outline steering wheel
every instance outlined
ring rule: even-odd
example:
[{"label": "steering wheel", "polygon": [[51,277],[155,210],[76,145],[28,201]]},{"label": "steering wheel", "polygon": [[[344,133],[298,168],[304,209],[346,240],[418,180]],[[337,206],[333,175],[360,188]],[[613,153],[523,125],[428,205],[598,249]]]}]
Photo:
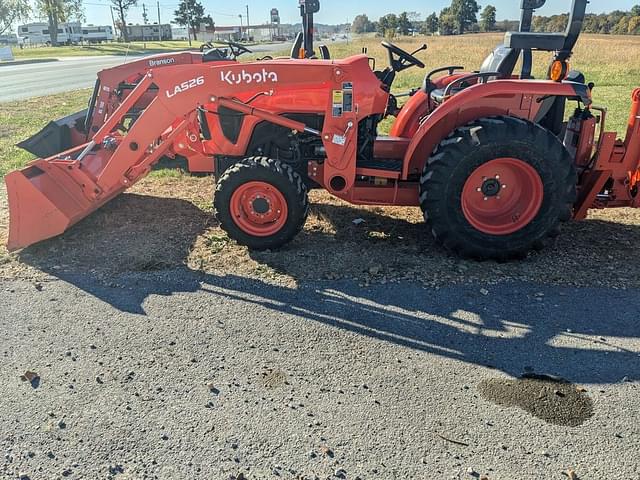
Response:
[{"label": "steering wheel", "polygon": [[207,42],[200,46],[200,51],[203,52],[211,50],[218,50],[223,58],[229,57],[229,50],[232,58],[234,60],[239,56],[245,53],[252,53],[252,51],[240,44],[230,41],[226,42],[213,42],[216,43],[226,45],[228,49],[215,48],[212,42]]},{"label": "steering wheel", "polygon": [[[386,41],[384,41],[380,44],[388,50],[390,62],[392,67],[395,71],[401,71],[412,66],[416,66],[420,68],[425,68],[425,64],[412,54],[405,51],[397,46]],[[425,45],[413,53],[426,49],[426,45]],[[398,59],[394,58],[393,54],[397,55]]]},{"label": "steering wheel", "polygon": [[233,55],[236,57],[246,53],[252,53],[252,51],[244,46],[240,44],[230,41],[226,42],[221,42],[227,44],[231,50]]}]

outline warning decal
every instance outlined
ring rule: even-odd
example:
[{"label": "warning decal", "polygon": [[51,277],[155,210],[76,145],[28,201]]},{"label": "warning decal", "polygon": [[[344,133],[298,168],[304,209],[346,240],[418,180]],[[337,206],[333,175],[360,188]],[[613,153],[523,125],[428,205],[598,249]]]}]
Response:
[{"label": "warning decal", "polygon": [[341,117],[343,112],[343,102],[344,96],[342,90],[334,90],[333,93],[333,117]]},{"label": "warning decal", "polygon": [[343,112],[353,112],[353,84],[350,82],[344,82],[343,85]]}]

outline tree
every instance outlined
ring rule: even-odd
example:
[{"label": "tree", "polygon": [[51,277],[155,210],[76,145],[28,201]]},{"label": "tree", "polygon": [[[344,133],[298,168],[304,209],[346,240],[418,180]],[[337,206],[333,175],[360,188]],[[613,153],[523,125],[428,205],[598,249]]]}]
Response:
[{"label": "tree", "polygon": [[121,32],[121,36],[124,42],[129,42],[129,38],[126,19],[126,15],[130,7],[137,5],[137,0],[111,0],[112,4],[114,5],[118,15],[119,19],[118,25]]},{"label": "tree", "polygon": [[636,16],[640,16],[640,5],[635,5],[631,10],[631,16],[638,17]]},{"label": "tree", "polygon": [[409,19],[407,12],[402,12],[399,16],[397,26],[398,32],[402,35],[408,36],[413,27],[411,22]]},{"label": "tree", "polygon": [[36,8],[40,15],[47,18],[51,45],[58,46],[58,26],[60,22],[65,22],[74,17],[80,20],[83,18],[82,0],[36,0]]},{"label": "tree", "polygon": [[480,26],[483,32],[488,32],[494,30],[496,26],[496,7],[491,5],[487,5],[480,15],[481,20],[480,21]]},{"label": "tree", "polygon": [[452,0],[451,7],[450,7],[452,15],[455,17],[458,29],[458,33],[463,34],[468,26],[478,22],[476,16],[480,8],[476,0]]},{"label": "tree", "polygon": [[352,32],[358,34],[366,33],[372,31],[372,24],[367,15],[366,14],[362,14],[356,16],[353,22],[352,27]]},{"label": "tree", "polygon": [[636,35],[640,34],[640,16],[632,16],[629,21],[628,29],[628,33],[632,35]]},{"label": "tree", "polygon": [[442,35],[452,35],[456,33],[457,21],[455,15],[454,16],[450,7],[446,7],[441,11],[439,21],[439,33]]},{"label": "tree", "polygon": [[627,34],[629,31],[630,17],[626,16],[625,16],[620,19],[620,20],[613,28],[611,32],[614,34],[621,35]]},{"label": "tree", "polygon": [[425,22],[424,29],[424,33],[433,34],[435,34],[439,29],[439,19],[436,13],[435,12],[430,15],[427,18]]},{"label": "tree", "polygon": [[387,14],[379,19],[378,24],[378,32],[384,36],[392,39],[395,35],[396,31],[398,27],[398,17],[394,14]]},{"label": "tree", "polygon": [[178,8],[174,13],[174,16],[176,23],[182,26],[188,26],[192,31],[194,40],[197,40],[197,32],[203,23],[213,27],[213,20],[210,15],[205,15],[205,11],[203,5],[197,0],[182,0]]},{"label": "tree", "polygon": [[28,0],[0,0],[0,35],[1,35],[10,30],[16,21],[23,20],[28,18],[31,11],[31,8]]}]

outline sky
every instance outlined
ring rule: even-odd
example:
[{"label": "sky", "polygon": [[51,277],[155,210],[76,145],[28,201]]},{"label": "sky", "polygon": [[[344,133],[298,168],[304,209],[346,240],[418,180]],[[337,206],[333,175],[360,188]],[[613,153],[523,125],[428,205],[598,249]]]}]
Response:
[{"label": "sky", "polygon": [[[403,11],[415,11],[421,13],[423,18],[435,11],[439,11],[450,4],[450,0],[396,0],[392,2],[384,1],[320,0],[322,10],[315,16],[318,23],[334,24],[351,22],[357,14],[366,13],[373,21],[387,13],[399,13]],[[217,25],[237,25],[240,21],[238,14],[245,15],[248,4],[251,24],[267,23],[271,8],[279,8],[282,23],[297,23],[299,19],[298,0],[252,0],[236,1],[200,0],[208,14],[212,16]],[[109,0],[84,0],[87,24],[111,24]],[[498,20],[519,18],[520,0],[478,0],[481,7],[491,4],[497,7]],[[599,13],[616,9],[628,10],[640,0],[591,0],[588,8],[588,12]],[[157,21],[157,0],[138,0],[138,5],[130,9],[128,23],[142,23],[143,3],[147,7],[150,22]],[[572,0],[547,0],[547,4],[538,12],[542,15],[549,15],[568,12]],[[171,21],[179,0],[159,0],[161,23]],[[243,16],[243,24],[247,20]]]}]

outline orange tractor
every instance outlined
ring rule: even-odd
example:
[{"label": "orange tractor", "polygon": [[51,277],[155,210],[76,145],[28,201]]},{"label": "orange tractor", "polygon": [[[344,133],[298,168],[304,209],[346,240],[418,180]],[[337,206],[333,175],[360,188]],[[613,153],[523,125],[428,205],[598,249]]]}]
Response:
[{"label": "orange tractor", "polygon": [[[506,33],[505,42],[493,51],[477,72],[461,72],[459,67],[446,67],[427,74],[422,86],[412,90],[402,108],[391,91],[396,74],[410,67],[425,68],[416,51],[411,54],[386,41],[390,66],[380,70],[366,54],[332,61],[325,46],[320,48],[322,59],[315,58],[312,45],[313,15],[320,8],[317,0],[300,0],[305,29],[290,58],[238,63],[227,57],[205,62],[205,52],[186,60],[134,68],[120,89],[98,85],[80,127],[68,123],[67,130],[77,130],[68,150],[32,161],[26,168],[6,175],[10,212],[9,249],[18,249],[59,234],[143,178],[161,157],[182,155],[217,175],[214,202],[217,218],[230,237],[253,249],[274,249],[286,244],[302,229],[308,213],[308,190],[319,187],[353,204],[421,206],[430,232],[447,248],[465,257],[501,260],[520,257],[558,233],[561,222],[584,218],[589,208],[638,206],[640,147],[640,89],[635,90],[626,140],[605,130],[606,111],[592,106],[593,84],[587,84],[582,73],[569,71],[568,62],[582,26],[588,0],[574,0],[566,33],[558,34],[530,33],[532,13],[546,0],[522,0],[521,31]],[[554,52],[547,79],[531,78],[532,50]],[[389,115],[396,117],[389,136],[378,136],[378,124]],[[564,116],[568,100],[577,102],[575,112],[566,123]],[[520,57],[523,65],[520,74],[513,72]]]}]

